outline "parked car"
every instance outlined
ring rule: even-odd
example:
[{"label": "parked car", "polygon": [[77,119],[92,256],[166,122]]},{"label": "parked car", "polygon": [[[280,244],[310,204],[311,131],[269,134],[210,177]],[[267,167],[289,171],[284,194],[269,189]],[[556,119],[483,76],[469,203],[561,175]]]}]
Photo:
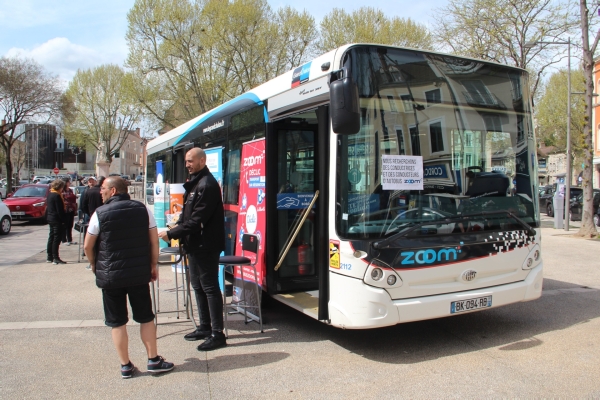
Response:
[{"label": "parked car", "polygon": [[5,235],[9,233],[11,229],[12,223],[11,213],[10,210],[6,204],[0,200],[0,235]]},{"label": "parked car", "polygon": [[547,185],[539,187],[539,208],[540,212],[546,212],[548,199],[551,201],[552,198],[554,194],[554,190],[553,185]]},{"label": "parked car", "polygon": [[[555,216],[554,215],[553,197],[555,188],[553,188],[552,195],[551,195],[545,199],[545,203],[543,208],[540,208],[540,210],[546,210],[546,214],[551,217]],[[580,188],[575,187],[571,187],[570,192],[570,199],[573,199],[582,194],[582,189]]]},{"label": "parked car", "polygon": [[137,177],[136,175],[135,182],[143,182],[143,175],[138,175]]},{"label": "parked car", "polygon": [[[571,204],[570,208],[571,212],[570,220],[581,220],[582,216],[583,202],[583,193],[582,193],[571,200]],[[598,212],[600,201],[600,189],[593,189],[593,213],[596,224],[598,226],[597,219]]]},{"label": "parked car", "polygon": [[46,184],[29,184],[21,187],[8,198],[4,201],[10,210],[11,214],[13,220],[32,220],[45,221],[45,215],[47,204],[47,198],[50,191],[50,186]]}]

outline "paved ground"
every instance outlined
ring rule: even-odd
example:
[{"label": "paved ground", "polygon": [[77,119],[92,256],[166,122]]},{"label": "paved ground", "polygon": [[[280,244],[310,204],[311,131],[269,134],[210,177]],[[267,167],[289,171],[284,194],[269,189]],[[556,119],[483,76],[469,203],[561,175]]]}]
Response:
[{"label": "paved ground", "polygon": [[[600,242],[573,238],[563,231],[543,227],[542,247],[545,264],[544,293],[540,300],[455,317],[407,324],[376,330],[346,331],[326,326],[279,304],[273,304],[265,310],[266,333],[258,333],[254,324],[246,326],[240,321],[233,322],[228,347],[211,353],[198,353],[194,343],[185,342],[181,337],[193,327],[187,320],[158,326],[159,352],[177,365],[175,371],[156,378],[145,373],[145,353],[137,335],[137,325],[129,326],[131,358],[143,370],[130,380],[121,380],[108,328],[103,326],[100,293],[84,263],[77,263],[77,247],[63,247],[60,256],[70,264],[59,266],[45,263],[46,226],[15,224],[12,233],[0,239],[0,398],[138,398],[142,397],[181,398],[430,398],[571,397],[600,398],[600,349],[598,332],[600,328],[600,273],[598,259]],[[166,309],[175,296],[169,290],[173,277],[167,266],[161,269],[161,294]],[[552,226],[547,218],[543,226]]]}]

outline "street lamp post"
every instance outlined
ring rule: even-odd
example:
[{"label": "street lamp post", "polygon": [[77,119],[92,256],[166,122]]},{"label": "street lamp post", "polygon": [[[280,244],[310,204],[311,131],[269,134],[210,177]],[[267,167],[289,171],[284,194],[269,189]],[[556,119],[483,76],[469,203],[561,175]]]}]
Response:
[{"label": "street lamp post", "polygon": [[568,62],[567,89],[568,93],[567,100],[567,128],[566,133],[567,139],[566,159],[567,157],[566,174],[565,201],[564,217],[565,221],[564,230],[569,232],[570,208],[570,199],[571,177],[571,135],[570,133],[571,117],[571,42],[570,36],[567,41],[559,41],[549,42],[541,41],[529,42],[524,45],[525,48],[531,48],[539,44],[553,44],[568,45]]}]

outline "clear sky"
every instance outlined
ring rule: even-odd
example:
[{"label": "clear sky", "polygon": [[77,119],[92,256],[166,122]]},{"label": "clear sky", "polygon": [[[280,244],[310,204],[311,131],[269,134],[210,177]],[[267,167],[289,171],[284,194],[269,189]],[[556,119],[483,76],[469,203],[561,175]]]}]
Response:
[{"label": "clear sky", "polygon": [[[0,56],[19,55],[35,59],[49,71],[60,76],[66,82],[70,80],[78,69],[85,69],[105,63],[123,64],[128,51],[124,36],[127,29],[127,13],[134,3],[134,0],[0,0]],[[367,4],[372,7],[378,8],[394,16],[409,18],[426,25],[430,28],[432,9],[445,5],[446,0],[411,1],[407,0],[372,0],[368,2],[353,0],[343,2],[344,9],[349,12]],[[305,0],[298,2],[287,0],[268,0],[272,7],[276,9],[282,6],[289,5],[297,9],[306,9],[318,21],[335,7],[341,5],[320,0]]]}]

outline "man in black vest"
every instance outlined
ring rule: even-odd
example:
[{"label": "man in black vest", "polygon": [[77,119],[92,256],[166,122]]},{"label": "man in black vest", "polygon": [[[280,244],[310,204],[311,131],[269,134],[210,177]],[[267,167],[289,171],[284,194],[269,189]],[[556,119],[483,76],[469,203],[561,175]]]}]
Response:
[{"label": "man in black vest", "polygon": [[190,175],[189,181],[184,184],[185,191],[183,208],[177,224],[171,230],[159,233],[159,237],[167,241],[174,239],[181,239],[185,250],[188,256],[191,284],[195,292],[200,319],[200,326],[195,331],[183,336],[187,340],[191,341],[207,339],[196,348],[200,351],[207,351],[226,346],[226,339],[223,333],[223,301],[218,279],[219,261],[220,254],[225,248],[224,211],[221,190],[216,180],[206,166],[206,154],[201,148],[193,148],[186,153],[185,159],[186,167]]},{"label": "man in black vest", "polygon": [[129,358],[126,325],[128,321],[127,296],[131,306],[134,320],[140,324],[140,335],[148,355],[148,372],[155,373],[171,371],[175,364],[167,362],[157,354],[157,339],[149,287],[149,282],[157,279],[158,241],[156,223],[152,214],[141,202],[132,200],[128,194],[126,182],[121,177],[109,177],[102,183],[101,192],[104,205],[97,208],[90,219],[88,230],[84,243],[84,249],[96,278],[96,285],[102,289],[106,325],[112,327],[112,337],[121,365],[122,378],[131,378],[135,368]]}]

